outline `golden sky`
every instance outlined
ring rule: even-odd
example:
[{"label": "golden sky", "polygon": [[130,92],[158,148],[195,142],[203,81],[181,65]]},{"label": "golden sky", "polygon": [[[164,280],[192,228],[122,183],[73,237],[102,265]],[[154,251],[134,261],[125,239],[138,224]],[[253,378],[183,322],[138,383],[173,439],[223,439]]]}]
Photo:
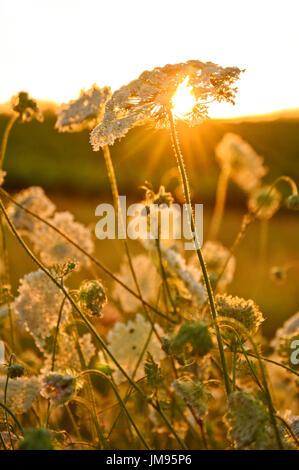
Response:
[{"label": "golden sky", "polygon": [[76,97],[82,88],[89,88],[94,82],[101,86],[110,85],[114,90],[135,78],[144,70],[190,59],[209,60],[224,66],[238,66],[246,69],[240,80],[236,105],[213,105],[211,115],[217,117],[228,117],[264,113],[284,109],[299,107],[299,89],[298,85],[299,69],[298,55],[299,37],[298,19],[299,15],[299,0],[293,0],[138,0],[0,0],[0,38],[1,50],[0,103],[9,100],[12,95],[21,90],[28,91],[33,97],[63,102]]}]

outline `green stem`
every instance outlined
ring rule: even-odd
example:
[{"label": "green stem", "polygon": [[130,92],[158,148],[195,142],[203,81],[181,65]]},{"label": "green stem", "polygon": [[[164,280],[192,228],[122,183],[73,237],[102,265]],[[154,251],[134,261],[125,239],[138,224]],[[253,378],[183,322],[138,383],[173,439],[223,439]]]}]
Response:
[{"label": "green stem", "polygon": [[0,151],[0,169],[2,169],[5,156],[6,152],[7,144],[9,135],[12,128],[14,124],[17,120],[19,116],[18,114],[13,114],[10,118],[7,124],[3,135]]},{"label": "green stem", "polygon": [[215,328],[223,372],[224,379],[227,395],[230,395],[230,383],[226,360],[223,345],[222,339],[218,325],[216,321],[217,317],[217,313],[212,288],[206,266],[203,258],[198,239],[192,209],[189,184],[184,162],[184,159],[181,151],[172,113],[169,110],[168,115],[171,131],[172,140],[174,152],[176,157],[182,180],[185,199],[189,216],[189,220],[194,243],[202,271],[207,292],[211,311],[213,319],[215,322]]}]

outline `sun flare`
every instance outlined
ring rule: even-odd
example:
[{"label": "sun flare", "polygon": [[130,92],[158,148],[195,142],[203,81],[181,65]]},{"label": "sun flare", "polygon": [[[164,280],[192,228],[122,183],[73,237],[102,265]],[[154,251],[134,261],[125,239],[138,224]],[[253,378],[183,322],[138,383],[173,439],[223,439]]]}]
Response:
[{"label": "sun flare", "polygon": [[179,84],[175,93],[171,100],[172,104],[172,111],[175,118],[184,119],[192,110],[196,103],[196,100],[191,87],[188,83],[189,79],[188,75],[181,84]]}]

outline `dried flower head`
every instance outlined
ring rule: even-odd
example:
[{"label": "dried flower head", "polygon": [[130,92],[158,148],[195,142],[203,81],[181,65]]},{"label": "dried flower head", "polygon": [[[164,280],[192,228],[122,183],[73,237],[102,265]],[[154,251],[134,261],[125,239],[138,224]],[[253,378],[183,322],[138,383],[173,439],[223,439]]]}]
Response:
[{"label": "dried flower head", "polygon": [[207,116],[208,103],[212,100],[233,102],[236,90],[232,85],[239,77],[241,71],[236,67],[223,68],[210,62],[205,63],[195,60],[190,61],[156,68],[151,71],[146,71],[141,74],[138,79],[134,80],[127,85],[114,92],[106,106],[103,121],[91,132],[91,143],[95,151],[105,145],[112,145],[116,139],[124,136],[132,127],[143,124],[149,121],[155,123],[158,127],[168,125],[167,114],[173,107],[173,98],[179,86],[183,84],[191,88],[192,98],[192,107],[183,118],[192,125]]},{"label": "dried flower head", "polygon": [[[15,201],[44,219],[52,216],[56,208],[55,206],[46,195],[43,189],[37,186],[32,186],[18,193],[15,197]],[[29,214],[13,203],[9,205],[8,212],[11,219],[16,228],[28,234],[28,232],[34,232],[39,222]]]},{"label": "dried flower head", "polygon": [[261,449],[266,447],[269,422],[268,414],[264,404],[253,395],[244,391],[239,391],[231,394],[229,398],[228,407],[228,411],[225,417],[225,420],[229,428],[229,433],[237,449],[242,449],[247,448],[250,446],[257,449]]},{"label": "dried flower head", "polygon": [[24,365],[16,363],[15,363],[7,367],[7,376],[10,378],[14,378],[21,377],[23,376],[25,372],[25,368]]},{"label": "dried flower head", "polygon": [[[39,379],[36,377],[21,377],[8,380],[7,397],[6,403],[8,407],[15,413],[25,413],[32,407],[33,403],[38,397],[40,393],[40,388],[41,388]],[[0,398],[1,402],[4,402],[4,392],[6,381],[6,376],[0,376]]]},{"label": "dried flower head", "polygon": [[[63,237],[48,226],[42,223],[36,231],[34,239],[36,249],[40,252],[41,260],[48,266],[67,263],[69,261],[78,263],[79,267],[89,267],[90,263],[89,259],[80,251]],[[52,218],[47,220],[53,225],[91,255],[94,249],[94,245],[90,230],[80,223],[75,221],[73,215],[69,212],[56,212]]]},{"label": "dried flower head", "polygon": [[251,299],[246,300],[242,298],[235,296],[223,294],[217,294],[215,298],[216,304],[216,308],[219,316],[227,317],[232,318],[243,324],[251,335],[256,333],[260,325],[264,320],[263,316],[258,307]]},{"label": "dried flower head", "polygon": [[273,187],[267,185],[259,188],[250,195],[248,202],[248,207],[251,212],[259,219],[270,219],[278,210],[280,206],[281,200],[281,194]]},{"label": "dried flower head", "polygon": [[110,98],[111,94],[110,87],[99,88],[95,84],[87,91],[82,90],[78,99],[62,104],[57,111],[57,119],[55,127],[60,132],[73,132],[80,131],[85,128],[90,129],[96,125],[103,117],[106,101]]},{"label": "dried flower head", "polygon": [[107,301],[105,290],[102,284],[99,280],[89,280],[82,283],[79,289],[78,294],[79,306],[87,315],[100,317],[102,315],[102,311],[103,307]]},{"label": "dried flower head", "polygon": [[76,382],[74,377],[70,375],[63,375],[51,372],[53,373],[50,373],[42,379],[42,384],[41,395],[45,398],[50,400],[57,405],[64,403],[70,399],[75,392],[75,388]]},{"label": "dried flower head", "polygon": [[28,93],[21,91],[15,96],[13,96],[11,101],[13,110],[19,114],[22,121],[30,121],[34,119],[41,121],[43,120],[43,116],[38,107],[37,103],[34,99],[30,98]]},{"label": "dried flower head", "polygon": [[[129,320],[127,324],[117,322],[107,335],[108,348],[130,377],[132,376],[135,370],[139,358],[149,338],[151,331],[151,324],[144,319],[142,315],[137,314],[134,320]],[[144,374],[144,363],[147,351],[151,353],[153,360],[158,363],[165,355],[158,340],[154,334],[152,334],[145,350],[143,360],[138,368],[135,376],[135,380],[139,380]],[[115,380],[118,384],[125,380],[122,374],[118,369],[114,373]],[[164,333],[160,326],[156,323],[155,327],[161,337]]]},{"label": "dried flower head", "polygon": [[267,169],[263,165],[263,158],[259,156],[251,146],[237,134],[231,133],[226,133],[218,145],[215,150],[216,157],[220,165],[230,176],[237,185],[246,192],[250,192],[259,186],[262,178],[267,173]]},{"label": "dried flower head", "polygon": [[[64,295],[42,270],[39,269],[38,271],[29,273],[20,281],[20,285],[18,289],[19,294],[12,304],[12,308],[16,315],[19,322],[34,338],[39,347],[43,347],[46,339],[51,335],[52,331],[57,325],[58,316],[64,296]],[[67,322],[70,309],[70,304],[66,301],[64,304],[62,315],[62,323]]]},{"label": "dried flower head", "polygon": [[189,377],[182,377],[181,379],[176,381],[171,384],[177,394],[185,401],[187,405],[191,406],[196,413],[200,417],[204,417],[208,410],[208,402],[212,397],[211,393],[206,386],[201,381],[196,378],[192,379]]},{"label": "dried flower head", "polygon": [[[221,278],[219,279],[218,286],[220,289],[224,289],[232,282],[235,270],[236,264],[236,260],[234,256],[230,256],[230,251],[226,248],[218,241],[208,241],[204,243],[202,249],[202,253],[205,261],[212,285],[215,285],[221,273]],[[189,266],[194,267],[198,265],[198,259],[197,255],[194,255],[189,262]],[[224,270],[223,269],[228,259],[229,260]],[[200,280],[203,276],[200,270]]]},{"label": "dried flower head", "polygon": [[[161,282],[159,275],[155,267],[149,257],[143,254],[134,257],[132,261],[139,284],[143,298],[148,302],[156,301],[158,294],[158,288]],[[133,312],[137,310],[140,305],[140,300],[134,297],[124,288],[118,284],[115,284],[113,292],[114,299],[119,301],[123,310],[126,312]],[[136,287],[129,264],[122,263],[117,277],[130,288],[135,291]]]}]

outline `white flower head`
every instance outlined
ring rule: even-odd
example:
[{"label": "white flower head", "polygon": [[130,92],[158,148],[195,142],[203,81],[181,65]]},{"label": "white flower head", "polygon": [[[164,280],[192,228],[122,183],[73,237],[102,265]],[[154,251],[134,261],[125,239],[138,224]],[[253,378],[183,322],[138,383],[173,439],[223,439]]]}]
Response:
[{"label": "white flower head", "polygon": [[[141,254],[134,257],[132,261],[136,275],[141,291],[144,300],[148,302],[155,302],[158,297],[158,290],[161,280],[159,275],[150,258],[143,254]],[[134,312],[140,307],[140,300],[131,295],[125,288],[116,283],[113,292],[115,300],[119,301],[123,310],[126,312]],[[133,290],[136,291],[136,286],[129,265],[126,263],[122,263],[118,277],[120,280]]]},{"label": "white flower head", "polygon": [[[40,252],[41,260],[48,266],[65,263],[69,261],[76,262],[80,267],[84,266],[88,267],[90,262],[86,255],[80,251],[57,232],[47,225],[43,224],[38,229],[35,234],[34,240],[36,249]],[[88,253],[91,254],[94,249],[94,245],[90,230],[82,224],[75,221],[73,215],[68,212],[56,212],[52,218],[47,220],[53,225],[77,244]]]},{"label": "white flower head", "polygon": [[257,154],[251,146],[237,134],[231,133],[226,133],[216,148],[215,152],[218,162],[222,168],[228,172],[232,180],[242,189],[246,192],[251,192],[260,185],[261,180],[267,172],[267,168],[263,164],[263,158]]},{"label": "white flower head", "polygon": [[[12,310],[14,311],[20,324],[33,336],[38,346],[43,349],[46,339],[52,334],[52,330],[56,327],[59,313],[62,303],[64,295],[60,290],[40,268],[38,271],[29,273],[20,281],[20,285],[18,289],[19,294],[11,305]],[[62,323],[67,322],[70,309],[70,304],[66,301],[64,304],[62,315]]]},{"label": "white flower head", "polygon": [[[16,202],[17,202],[32,212],[43,218],[51,217],[56,208],[55,206],[46,195],[43,189],[38,186],[32,186],[18,193],[15,197]],[[8,209],[8,213],[15,227],[28,235],[32,233],[40,223],[40,222],[15,204],[11,203]]]},{"label": "white flower head", "polygon": [[[108,347],[110,351],[130,377],[133,375],[139,358],[147,342],[152,327],[150,323],[146,321],[141,314],[137,314],[134,320],[129,320],[127,324],[117,322],[107,335]],[[156,363],[165,357],[165,355],[157,338],[153,332],[141,362],[138,368],[134,380],[138,380],[144,376],[144,362],[146,358],[146,351],[150,352]],[[114,377],[117,385],[127,379],[122,374],[109,359],[109,363],[114,370],[115,368]],[[160,336],[164,334],[162,329],[157,323],[155,327]]]},{"label": "white flower head", "polygon": [[248,207],[251,212],[259,219],[269,219],[279,210],[282,198],[280,192],[274,187],[267,185],[259,188],[254,191],[250,196],[248,200]]},{"label": "white flower head", "polygon": [[[8,381],[7,396],[7,406],[15,413],[20,414],[25,413],[32,407],[33,403],[38,397],[40,393],[41,386],[40,381],[37,377],[21,377],[19,378],[11,379]],[[0,376],[0,400],[3,404],[4,400],[4,392],[6,381],[6,376]]]},{"label": "white flower head", "polygon": [[172,109],[172,100],[179,86],[187,80],[193,94],[194,106],[185,117],[186,122],[193,124],[207,116],[208,107],[207,102],[213,100],[233,102],[236,90],[232,86],[239,77],[241,71],[236,67],[223,68],[211,62],[204,63],[197,60],[191,60],[185,63],[170,64],[144,72],[135,80],[115,91],[106,105],[103,121],[91,132],[91,143],[95,151],[106,145],[112,145],[116,139],[125,136],[131,128],[148,122],[153,122],[158,126],[168,126],[167,112]]},{"label": "white flower head", "polygon": [[78,99],[63,104],[58,108],[57,115],[57,120],[55,126],[60,132],[74,132],[79,131],[85,128],[91,129],[93,127],[99,122],[103,115],[106,102],[111,95],[111,91],[109,87],[100,88],[94,85],[87,91],[82,90]]}]

